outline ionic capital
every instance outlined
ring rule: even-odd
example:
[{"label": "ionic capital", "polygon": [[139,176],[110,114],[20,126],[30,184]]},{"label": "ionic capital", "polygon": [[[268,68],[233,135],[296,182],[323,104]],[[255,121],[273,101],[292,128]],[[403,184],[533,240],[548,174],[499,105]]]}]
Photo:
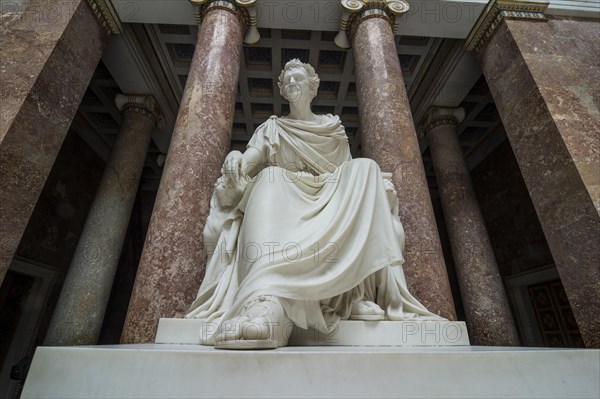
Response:
[{"label": "ionic capital", "polygon": [[457,127],[465,118],[465,111],[463,107],[457,108],[431,106],[423,118],[419,126],[418,133],[419,139],[423,139],[436,127],[444,125],[448,125]]},{"label": "ionic capital", "polygon": [[341,0],[342,8],[342,15],[340,23],[340,30],[335,39],[335,43],[338,47],[346,49],[351,48],[351,43],[350,39],[354,34],[358,25],[364,21],[371,18],[381,18],[389,22],[394,33],[396,33],[400,19],[399,17],[409,10],[409,6],[408,1],[402,0]]},{"label": "ionic capital", "polygon": [[548,7],[550,1],[544,0],[537,0],[533,1],[527,0],[492,0],[488,4],[469,34],[465,43],[465,49],[477,52],[488,42],[504,19],[516,18],[521,19],[528,19],[542,21],[546,20],[544,13]]},{"label": "ionic capital", "polygon": [[188,0],[196,7],[196,22],[200,25],[208,12],[215,9],[220,9],[228,11],[235,15],[239,20],[242,25],[245,32],[244,41],[245,44],[256,44],[260,39],[260,34],[257,27],[257,15],[256,4],[257,0]]},{"label": "ionic capital", "polygon": [[161,131],[165,129],[165,124],[162,112],[154,96],[150,95],[119,94],[115,98],[115,106],[122,112],[136,112],[141,113],[151,118],[154,122],[157,128]]}]

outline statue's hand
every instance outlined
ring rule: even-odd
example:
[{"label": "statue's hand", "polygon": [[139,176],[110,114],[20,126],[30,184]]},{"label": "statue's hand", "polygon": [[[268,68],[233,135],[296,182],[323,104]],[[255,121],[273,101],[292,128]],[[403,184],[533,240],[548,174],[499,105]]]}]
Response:
[{"label": "statue's hand", "polygon": [[218,179],[215,188],[215,194],[218,202],[218,206],[223,210],[224,210],[238,206],[239,203],[242,197],[247,183],[245,179],[235,180],[224,175]]},{"label": "statue's hand", "polygon": [[240,151],[231,151],[227,156],[224,162],[222,169],[222,174],[227,178],[236,182],[239,183],[242,178],[246,180],[247,168],[245,164],[246,162],[243,155]]},{"label": "statue's hand", "polygon": [[397,214],[398,210],[398,205],[397,192],[395,187],[392,181],[388,178],[384,178],[383,183],[384,181],[384,186],[386,190],[386,194],[390,205],[390,209],[392,213]]},{"label": "statue's hand", "polygon": [[232,151],[227,155],[222,168],[222,177],[219,178],[215,187],[215,193],[220,207],[224,209],[237,206],[242,196],[248,181],[246,174],[246,162],[241,151]]}]

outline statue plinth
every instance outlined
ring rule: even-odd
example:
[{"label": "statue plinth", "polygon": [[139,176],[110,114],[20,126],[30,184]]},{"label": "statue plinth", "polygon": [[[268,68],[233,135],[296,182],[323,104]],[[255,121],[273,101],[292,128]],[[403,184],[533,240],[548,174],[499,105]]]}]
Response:
[{"label": "statue plinth", "polygon": [[[465,322],[441,320],[416,320],[408,321],[380,321],[376,322],[368,321],[342,320],[336,328],[329,334],[322,333],[315,329],[300,329],[292,323],[289,327],[292,331],[287,345],[294,346],[343,346],[428,347],[469,346],[470,343]],[[217,327],[216,323],[205,323],[201,320],[188,319],[162,318],[159,323],[155,344],[177,344],[194,345],[201,344],[203,339],[207,340]]]},{"label": "statue plinth", "polygon": [[287,347],[274,350],[227,352],[206,346],[146,344],[84,347],[38,347],[21,398],[232,398],[249,397],[272,398],[324,397],[339,398],[440,398],[444,397],[497,398],[500,394],[505,397],[534,398],[596,398],[599,388],[600,350],[533,348],[461,347],[379,348],[373,347]]}]

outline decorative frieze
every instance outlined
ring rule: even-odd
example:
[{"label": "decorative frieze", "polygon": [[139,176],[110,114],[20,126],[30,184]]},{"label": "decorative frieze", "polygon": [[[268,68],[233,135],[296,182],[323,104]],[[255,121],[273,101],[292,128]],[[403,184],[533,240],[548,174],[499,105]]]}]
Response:
[{"label": "decorative frieze", "polygon": [[418,134],[419,139],[425,138],[430,131],[436,127],[443,125],[450,125],[457,126],[465,119],[465,111],[463,107],[459,108],[441,107],[431,106],[419,125]]},{"label": "decorative frieze", "polygon": [[542,21],[546,20],[544,13],[548,7],[549,2],[545,0],[538,1],[520,0],[494,0],[488,3],[486,8],[482,13],[466,40],[465,48],[470,51],[479,51],[489,40],[505,18],[524,19],[528,19]]},{"label": "decorative frieze", "polygon": [[88,4],[89,4],[100,23],[108,33],[116,34],[120,34],[122,31],[122,27],[121,22],[111,0],[87,0]]},{"label": "decorative frieze", "polygon": [[340,30],[335,39],[335,43],[338,47],[346,49],[351,47],[350,37],[354,35],[357,26],[362,22],[371,18],[381,18],[389,22],[394,33],[397,31],[400,16],[409,10],[409,5],[407,1],[401,0],[341,0],[342,10],[342,15],[340,23]]},{"label": "decorative frieze", "polygon": [[222,9],[233,13],[240,21],[244,27],[245,32],[244,43],[247,44],[256,44],[260,39],[260,35],[257,26],[257,19],[256,0],[190,0],[190,2],[196,6],[196,20],[199,25],[201,24],[205,16],[210,10],[217,9]]},{"label": "decorative frieze", "polygon": [[165,124],[162,112],[154,96],[150,95],[119,94],[115,98],[115,105],[121,112],[130,111],[141,113],[146,115],[152,119],[157,127],[161,131],[165,129]]}]

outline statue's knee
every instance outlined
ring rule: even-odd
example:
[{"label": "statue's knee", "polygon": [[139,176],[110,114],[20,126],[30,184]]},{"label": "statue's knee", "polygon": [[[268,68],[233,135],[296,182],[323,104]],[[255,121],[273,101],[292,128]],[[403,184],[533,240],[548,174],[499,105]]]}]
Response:
[{"label": "statue's knee", "polygon": [[353,160],[356,161],[361,167],[366,168],[371,168],[377,171],[381,172],[380,168],[376,161],[372,159],[368,158],[357,158]]}]

